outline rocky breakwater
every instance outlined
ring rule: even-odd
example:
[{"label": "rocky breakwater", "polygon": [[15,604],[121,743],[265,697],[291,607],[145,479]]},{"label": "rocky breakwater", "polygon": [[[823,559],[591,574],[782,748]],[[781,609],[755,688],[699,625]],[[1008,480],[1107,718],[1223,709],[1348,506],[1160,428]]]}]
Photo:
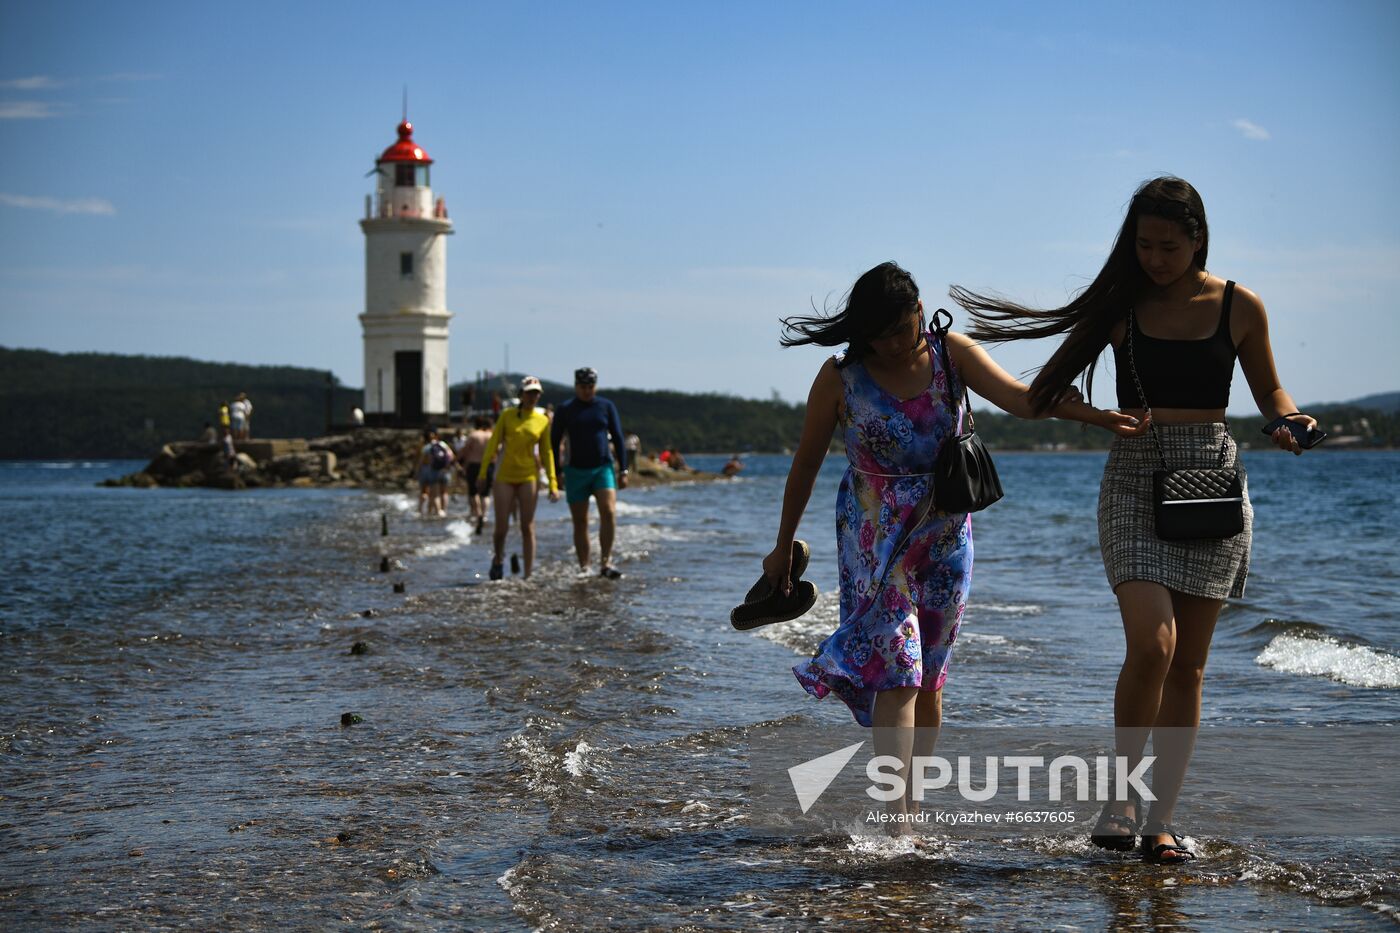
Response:
[{"label": "rocky breakwater", "polygon": [[[221,445],[196,442],[167,443],[141,471],[116,479],[107,480],[102,485],[140,487],[200,487],[233,489],[298,486],[360,487],[390,489],[417,489],[416,466],[423,442],[419,431],[363,428],[350,433],[310,439],[274,439],[236,442],[236,462],[230,463]],[[680,481],[707,481],[720,478],[717,474],[671,470],[646,458],[639,463],[632,485],[647,486]]]}]

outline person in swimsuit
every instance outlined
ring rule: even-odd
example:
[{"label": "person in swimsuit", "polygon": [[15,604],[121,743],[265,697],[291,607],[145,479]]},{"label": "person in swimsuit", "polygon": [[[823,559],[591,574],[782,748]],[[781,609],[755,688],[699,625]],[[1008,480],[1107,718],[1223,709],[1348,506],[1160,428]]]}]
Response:
[{"label": "person in swimsuit", "polygon": [[[974,560],[970,515],[941,513],[924,506],[934,463],[943,444],[961,430],[960,401],[964,384],[1008,413],[1034,418],[1027,387],[1002,370],[979,346],[960,333],[929,331],[915,279],[897,264],[888,261],[861,275],[833,316],[786,318],[783,345],[847,346],[823,365],[811,387],[801,438],[787,478],[776,546],[763,561],[764,575],[786,594],[792,591],[790,573],[794,538],[834,431],[842,431],[849,465],[840,483],[836,506],[841,623],[813,657],[792,669],[801,685],[817,699],[835,692],[861,726],[876,726],[876,753],[900,758],[907,779],[912,755],[931,755],[934,729],[941,723],[941,698],[950,658],[968,596]],[[1094,409],[1070,394],[1040,414],[1086,422],[1125,434],[1141,429],[1132,418]],[[906,779],[906,796],[892,803],[892,832],[908,832],[915,807]]]},{"label": "person in swimsuit", "polygon": [[542,393],[542,385],[536,377],[528,376],[522,379],[520,405],[502,412],[487,443],[486,456],[478,472],[478,483],[485,483],[490,466],[500,457],[493,488],[495,515],[495,527],[490,580],[503,578],[503,555],[511,514],[519,507],[525,580],[531,576],[535,550],[534,519],[538,498],[537,483],[539,471],[543,470],[548,482],[550,502],[559,501],[558,486],[549,439],[550,420],[536,407]]},{"label": "person in swimsuit", "polygon": [[482,534],[488,503],[488,496],[491,486],[491,478],[488,471],[488,479],[479,483],[478,476],[491,435],[490,422],[485,416],[475,416],[472,422],[473,428],[466,436],[456,457],[467,485],[470,513],[477,534]]},{"label": "person in swimsuit", "polygon": [[[1039,311],[954,287],[951,295],[973,315],[972,337],[996,341],[1068,334],[1030,387],[1032,407],[1043,412],[1084,372],[1091,388],[1094,363],[1107,345],[1114,347],[1119,409],[1152,424],[1151,433],[1115,439],[1105,469],[1098,506],[1100,544],[1107,576],[1118,602],[1127,644],[1114,699],[1117,751],[1134,769],[1154,728],[1153,803],[1149,815],[1135,798],[1107,804],[1090,839],[1100,847],[1131,851],[1140,824],[1144,860],[1178,864],[1195,855],[1170,824],[1199,724],[1204,666],[1223,600],[1244,595],[1252,533],[1252,515],[1243,467],[1224,421],[1237,357],[1259,410],[1268,418],[1286,418],[1303,430],[1316,427],[1281,386],[1271,348],[1264,305],[1254,293],[1206,271],[1209,231],[1201,195],[1183,179],[1163,175],[1142,185],[1133,197],[1109,257],[1096,278],[1064,307]],[[1238,467],[1244,486],[1243,531],[1228,539],[1165,541],[1154,532],[1152,473],[1165,468]],[[1302,448],[1288,427],[1280,426],[1270,438],[1276,446],[1298,455]]]},{"label": "person in swimsuit", "polygon": [[616,580],[623,575],[611,565],[616,523],[616,491],[628,484],[623,435],[617,408],[611,401],[596,394],[598,372],[588,366],[575,371],[576,397],[560,407],[555,414],[551,436],[551,445],[555,462],[559,463],[562,442],[568,438],[569,463],[564,467],[564,485],[572,519],[574,541],[581,574],[589,572],[590,546],[588,531],[588,513],[590,496],[597,500],[599,517],[600,576]]}]

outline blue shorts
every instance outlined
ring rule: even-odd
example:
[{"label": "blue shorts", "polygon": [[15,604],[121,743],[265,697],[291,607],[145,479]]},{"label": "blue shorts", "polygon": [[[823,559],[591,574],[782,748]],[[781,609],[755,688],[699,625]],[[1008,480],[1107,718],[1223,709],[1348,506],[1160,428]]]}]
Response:
[{"label": "blue shorts", "polygon": [[580,468],[569,466],[564,467],[564,480],[567,502],[571,504],[586,501],[595,490],[616,489],[616,482],[612,462],[593,468]]}]

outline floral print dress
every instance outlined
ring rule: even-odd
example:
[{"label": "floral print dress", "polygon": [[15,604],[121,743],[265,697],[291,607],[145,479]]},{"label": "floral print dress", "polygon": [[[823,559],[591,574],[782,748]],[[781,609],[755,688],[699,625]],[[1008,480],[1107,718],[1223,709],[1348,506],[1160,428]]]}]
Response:
[{"label": "floral print dress", "polygon": [[970,588],[973,554],[970,514],[927,511],[924,499],[932,484],[931,472],[942,443],[961,426],[951,399],[960,398],[962,390],[955,373],[946,371],[935,343],[943,338],[927,334],[933,373],[928,389],[911,399],[899,400],[878,385],[861,362],[835,357],[843,383],[844,407],[841,424],[849,465],[839,487],[836,506],[841,623],[812,659],[792,668],[804,689],[819,699],[835,692],[862,726],[871,726],[876,693],[901,686],[932,690],[942,688]]}]

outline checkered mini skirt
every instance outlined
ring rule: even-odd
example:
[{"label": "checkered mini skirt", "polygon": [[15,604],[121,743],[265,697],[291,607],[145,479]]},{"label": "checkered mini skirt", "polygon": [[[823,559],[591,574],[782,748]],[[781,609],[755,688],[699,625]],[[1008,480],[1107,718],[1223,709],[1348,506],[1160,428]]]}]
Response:
[{"label": "checkered mini skirt", "polygon": [[1156,426],[1168,469],[1239,466],[1244,493],[1244,531],[1228,539],[1181,541],[1162,540],[1155,534],[1152,480],[1153,471],[1164,468],[1161,455],[1151,433],[1135,438],[1116,438],[1112,445],[1101,484],[1098,512],[1100,546],[1107,576],[1112,588],[1126,581],[1147,581],[1161,584],[1171,590],[1212,599],[1237,598],[1244,594],[1252,539],[1252,512],[1245,473],[1238,460],[1238,449],[1223,423]]}]

